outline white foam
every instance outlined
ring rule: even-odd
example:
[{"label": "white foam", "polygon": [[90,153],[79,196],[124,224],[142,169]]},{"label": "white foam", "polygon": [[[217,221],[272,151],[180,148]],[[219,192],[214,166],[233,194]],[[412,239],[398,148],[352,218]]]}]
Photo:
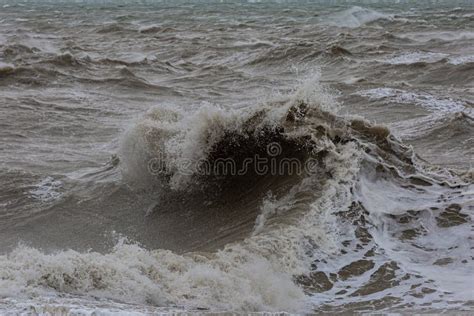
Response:
[{"label": "white foam", "polygon": [[226,252],[218,253],[216,259],[208,259],[199,255],[181,256],[163,250],[147,251],[135,245],[118,245],[113,252],[103,255],[96,253],[81,253],[69,251],[48,255],[27,247],[20,247],[8,255],[0,256],[0,271],[2,275],[0,290],[1,297],[12,297],[51,296],[56,297],[62,293],[77,294],[91,298],[98,297],[129,303],[162,306],[177,304],[184,305],[189,308],[212,307],[216,309],[277,310],[281,309],[297,311],[303,307],[299,302],[305,297],[302,292],[292,281],[290,276],[283,273],[267,259],[251,256],[243,251],[238,253]]},{"label": "white foam", "polygon": [[454,56],[449,58],[448,61],[451,64],[456,65],[460,65],[470,63],[474,63],[474,55],[467,55],[463,56]]},{"label": "white foam", "polygon": [[379,214],[390,214],[397,215],[406,213],[407,210],[420,209],[426,209],[438,205],[436,191],[432,195],[427,192],[420,193],[408,188],[400,187],[399,183],[387,179],[379,178],[374,174],[365,174],[359,181],[356,195],[359,200],[369,212]]},{"label": "white foam", "polygon": [[63,183],[62,182],[51,177],[46,177],[40,182],[34,186],[34,188],[29,191],[30,196],[43,202],[48,202],[59,199],[63,195],[59,191],[61,188]]},{"label": "white foam", "polygon": [[398,65],[407,64],[405,65],[421,62],[432,63],[437,62],[448,56],[448,54],[432,52],[412,52],[408,53],[405,53],[389,57],[379,61],[389,64]]},{"label": "white foam", "polygon": [[[464,206],[463,212],[468,211],[468,207],[474,205],[473,185],[461,189],[458,193],[453,194],[452,190],[440,186],[436,184],[418,191],[404,189],[399,186],[394,186],[383,180],[366,180],[360,183],[358,194],[370,214],[371,219],[375,226],[371,231],[378,245],[382,247],[391,260],[395,261],[406,272],[422,276],[431,282],[435,288],[454,296],[445,300],[455,302],[474,300],[474,294],[472,287],[472,272],[474,268],[474,262],[469,255],[473,246],[474,242],[466,237],[472,234],[469,223],[446,228],[439,227],[436,220],[435,211],[431,211],[429,207],[435,207],[442,210],[450,204],[455,203]],[[398,235],[407,227],[382,214],[404,214],[403,210],[421,211],[419,218],[411,224],[419,231],[421,226],[426,233],[419,235],[409,242],[400,242]],[[435,265],[436,259],[451,258],[449,263],[445,265]],[[440,196],[445,200],[440,202]]]},{"label": "white foam", "polygon": [[357,92],[358,95],[369,98],[371,100],[385,100],[389,102],[393,102],[403,104],[411,104],[418,105],[432,112],[457,112],[465,110],[465,103],[448,97],[439,98],[428,93],[420,92],[416,93],[394,88],[375,88],[373,89],[365,90]]}]

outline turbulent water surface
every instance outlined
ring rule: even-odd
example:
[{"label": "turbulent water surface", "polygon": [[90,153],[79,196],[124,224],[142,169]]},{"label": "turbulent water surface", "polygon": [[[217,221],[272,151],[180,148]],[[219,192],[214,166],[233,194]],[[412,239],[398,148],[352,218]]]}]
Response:
[{"label": "turbulent water surface", "polygon": [[[474,191],[472,167],[474,156],[474,8],[467,2],[461,5],[373,5],[369,6],[265,3],[245,4],[45,4],[1,2],[0,17],[0,312],[55,313],[204,311],[284,311],[298,313],[373,311],[474,311]],[[209,165],[212,169],[221,161],[233,161],[239,169],[255,156],[280,163],[290,160],[304,167],[301,172],[247,169],[244,173],[201,172],[187,167]]]}]

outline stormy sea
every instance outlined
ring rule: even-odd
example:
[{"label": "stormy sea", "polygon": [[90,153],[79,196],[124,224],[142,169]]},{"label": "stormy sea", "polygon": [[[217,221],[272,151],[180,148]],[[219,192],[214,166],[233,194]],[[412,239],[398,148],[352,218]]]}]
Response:
[{"label": "stormy sea", "polygon": [[0,0],[0,315],[141,315],[179,313],[262,313],[319,314],[352,313],[403,314],[423,313],[474,314],[474,1],[410,0],[231,1],[74,0]]}]

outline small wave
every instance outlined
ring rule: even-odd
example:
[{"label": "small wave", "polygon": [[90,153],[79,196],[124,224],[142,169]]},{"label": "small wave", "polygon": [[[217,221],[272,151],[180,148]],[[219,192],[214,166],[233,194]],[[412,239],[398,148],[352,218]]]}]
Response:
[{"label": "small wave", "polygon": [[337,56],[352,55],[352,53],[347,49],[343,47],[335,45],[334,45],[330,48],[329,53],[332,55]]},{"label": "small wave", "polygon": [[388,64],[397,65],[408,65],[418,63],[434,63],[442,60],[446,58],[449,54],[430,52],[411,52],[409,53],[405,53],[389,57],[380,61]]},{"label": "small wave", "polygon": [[446,115],[441,116],[439,115],[431,115],[421,118],[416,118],[401,122],[394,123],[390,126],[396,130],[398,135],[405,139],[418,139],[427,138],[430,134],[435,135],[440,135],[453,132],[462,131],[461,134],[467,135],[472,133],[472,128],[474,125],[474,119],[469,114],[468,108],[461,112],[451,112]]},{"label": "small wave", "polygon": [[98,62],[123,64],[128,65],[135,65],[148,64],[152,62],[156,61],[156,57],[151,54],[147,54],[139,52],[128,52],[115,56],[105,57],[101,56],[97,58],[93,58],[92,60]]},{"label": "small wave", "polygon": [[43,202],[48,202],[53,201],[58,199],[63,195],[60,191],[62,186],[62,182],[51,177],[45,177],[41,182],[34,186],[34,188],[29,191],[30,196],[34,198]]},{"label": "small wave", "polygon": [[163,28],[157,25],[146,25],[148,26],[143,26],[139,27],[138,32],[141,33],[145,33],[143,34],[150,33],[156,33],[161,31],[162,29]]},{"label": "small wave", "polygon": [[44,62],[50,62],[62,66],[69,66],[86,65],[90,63],[106,65],[108,64],[113,65],[123,65],[127,66],[138,65],[144,65],[152,63],[156,61],[156,57],[153,55],[149,55],[137,52],[131,52],[125,53],[115,56],[105,57],[101,55],[98,56],[86,54],[74,54],[67,52],[61,54],[57,54],[52,57],[43,59]]},{"label": "small wave", "polygon": [[17,83],[28,85],[44,85],[50,83],[52,78],[68,77],[58,70],[53,69],[50,67],[44,67],[36,65],[32,66],[27,66],[17,65],[13,68],[9,67],[6,71],[0,72],[0,78],[5,78],[6,82],[13,80]]},{"label": "small wave", "polygon": [[158,25],[152,24],[153,25],[148,25],[139,27],[138,32],[143,34],[160,33],[167,33],[171,32],[176,31],[175,29],[168,27],[163,27]]},{"label": "small wave", "polygon": [[180,95],[180,93],[174,89],[166,86],[162,86],[151,82],[145,78],[141,77],[137,75],[130,69],[126,66],[120,68],[118,76],[101,78],[79,77],[75,77],[75,79],[81,82],[87,83],[110,84],[122,86],[125,88],[130,89],[130,88],[141,89],[147,90],[152,89],[155,91],[161,91],[162,93],[166,93],[170,95]]},{"label": "small wave", "polygon": [[[266,66],[271,65],[281,65],[282,63],[286,63],[293,64],[298,61],[302,62],[310,60],[314,60],[315,57],[320,56],[324,52],[314,48],[312,44],[305,43],[301,43],[298,45],[280,45],[269,47],[263,51],[259,53],[253,57],[249,58],[245,63],[248,65],[255,66],[262,65]],[[245,55],[244,57],[246,60],[247,58]]]},{"label": "small wave", "polygon": [[7,75],[13,72],[15,68],[14,65],[6,63],[4,63],[0,62],[0,76],[5,75]]},{"label": "small wave", "polygon": [[449,54],[433,52],[410,52],[391,56],[384,59],[380,59],[377,61],[393,65],[408,65],[426,63],[437,63],[443,61],[453,65],[462,65],[474,62],[474,55],[449,56]]},{"label": "small wave", "polygon": [[54,64],[62,66],[76,66],[82,64],[83,62],[82,60],[70,53],[64,53],[55,56],[51,59],[49,61]]},{"label": "small wave", "polygon": [[97,29],[96,32],[101,34],[114,33],[123,32],[128,30],[125,26],[125,25],[117,23],[107,23],[109,24],[105,24]]},{"label": "small wave", "polygon": [[269,41],[255,38],[252,38],[245,41],[237,41],[232,44],[232,47],[239,48],[257,48],[268,47],[272,47],[276,46],[274,42]]},{"label": "small wave", "polygon": [[470,32],[462,31],[459,32],[455,31],[439,31],[437,32],[421,32],[413,33],[397,34],[398,37],[402,38],[406,38],[415,41],[422,42],[426,42],[434,40],[439,40],[448,42],[453,41],[457,41],[474,39],[474,32]]},{"label": "small wave", "polygon": [[457,65],[461,65],[470,63],[474,63],[474,55],[467,55],[463,56],[454,56],[449,58],[448,61],[450,64]]},{"label": "small wave", "polygon": [[380,20],[391,20],[393,17],[390,15],[379,12],[371,9],[356,6],[340,12],[335,13],[325,18],[324,23],[335,26],[340,27],[356,28],[366,24]]},{"label": "small wave", "polygon": [[20,44],[8,44],[3,46],[3,52],[5,56],[11,57],[15,57],[19,55],[27,54],[31,54],[40,51],[41,50],[35,47],[30,47],[26,45]]}]

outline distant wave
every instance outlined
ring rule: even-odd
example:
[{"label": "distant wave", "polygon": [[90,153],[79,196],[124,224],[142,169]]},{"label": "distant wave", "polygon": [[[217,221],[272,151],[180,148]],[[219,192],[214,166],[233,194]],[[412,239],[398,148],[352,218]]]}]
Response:
[{"label": "distant wave", "polygon": [[382,20],[388,20],[392,19],[392,15],[382,13],[371,9],[354,6],[354,7],[332,14],[326,17],[322,20],[324,24],[327,24],[335,26],[340,27],[356,28],[375,21]]}]

